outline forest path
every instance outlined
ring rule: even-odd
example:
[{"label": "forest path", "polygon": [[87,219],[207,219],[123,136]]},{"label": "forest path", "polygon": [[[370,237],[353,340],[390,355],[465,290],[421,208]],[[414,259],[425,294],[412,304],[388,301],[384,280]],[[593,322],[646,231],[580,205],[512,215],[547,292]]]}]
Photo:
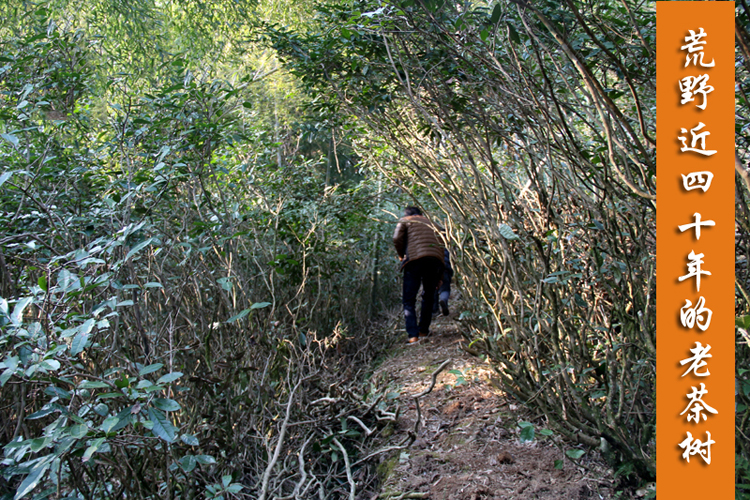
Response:
[{"label": "forest path", "polygon": [[[446,359],[451,361],[437,376],[433,390],[419,399],[422,420],[415,442],[408,448],[383,457],[379,472],[383,481],[378,499],[423,498],[442,500],[631,498],[631,494],[623,492],[615,496],[611,470],[597,453],[589,451],[575,462],[564,455],[573,446],[544,430],[543,417],[534,415],[499,389],[493,380],[493,371],[487,363],[463,350],[466,342],[461,333],[462,325],[453,312],[449,317],[434,317],[431,336],[411,346],[400,341],[401,347],[375,370],[372,379],[381,387],[389,387],[390,397],[396,399],[402,408],[398,423],[390,440],[392,444],[400,443],[415,427],[417,412],[414,397],[429,388],[434,373]],[[532,422],[536,438],[522,443],[519,422]],[[395,335],[406,336],[399,321]]]}]

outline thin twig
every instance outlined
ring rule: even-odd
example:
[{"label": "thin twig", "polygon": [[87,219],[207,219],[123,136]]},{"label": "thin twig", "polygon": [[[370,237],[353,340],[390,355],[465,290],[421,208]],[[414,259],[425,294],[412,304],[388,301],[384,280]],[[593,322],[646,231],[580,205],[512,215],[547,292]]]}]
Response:
[{"label": "thin twig", "polygon": [[396,492],[387,492],[379,495],[378,498],[394,500],[413,499],[418,499],[427,498],[428,493],[424,492],[402,492],[404,493]]},{"label": "thin twig", "polygon": [[350,500],[355,500],[356,488],[352,475],[348,454],[346,450],[342,444],[334,437],[332,440],[333,443],[337,445],[342,452],[344,459],[347,476],[347,479],[350,485],[350,494],[349,496]]},{"label": "thin twig", "polygon": [[384,448],[371,453],[357,461],[352,466],[356,466],[366,461],[375,456],[393,451],[405,449],[409,447],[414,440],[415,436],[411,433],[401,442],[401,444],[389,447]]},{"label": "thin twig", "polygon": [[432,374],[430,386],[426,390],[415,396],[413,398],[415,402],[417,413],[417,418],[415,423],[414,434],[418,436],[419,427],[421,420],[421,411],[419,402],[419,398],[420,398],[430,393],[433,389],[436,383],[437,376],[451,361],[449,358],[440,365],[436,371]]},{"label": "thin twig", "polygon": [[312,406],[323,403],[329,403],[333,404],[334,403],[341,402],[342,400],[337,398],[323,397],[309,403],[310,406]]},{"label": "thin twig", "polygon": [[369,437],[373,432],[373,430],[369,429],[359,418],[350,415],[346,418],[353,420],[360,425],[360,426],[365,432],[366,437]]},{"label": "thin twig", "polygon": [[304,464],[304,457],[305,449],[314,436],[312,433],[309,438],[305,441],[300,450],[298,456],[300,476],[301,476],[300,480],[295,487],[293,494],[293,498],[301,498],[297,495],[299,494],[299,490],[306,481],[307,479],[307,475]]},{"label": "thin twig", "polygon": [[271,472],[277,461],[281,451],[291,412],[291,408],[294,398],[294,394],[301,383],[300,379],[291,392],[287,405],[285,418],[282,425],[276,447],[272,458],[269,462],[262,479],[261,488],[261,493],[258,500],[265,500],[268,493],[268,484]]}]

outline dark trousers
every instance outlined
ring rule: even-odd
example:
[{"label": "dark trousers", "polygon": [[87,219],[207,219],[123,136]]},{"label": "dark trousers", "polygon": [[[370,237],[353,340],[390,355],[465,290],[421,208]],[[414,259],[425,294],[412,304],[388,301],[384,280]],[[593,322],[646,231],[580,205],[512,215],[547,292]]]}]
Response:
[{"label": "dark trousers", "polygon": [[443,278],[442,285],[436,290],[433,305],[433,311],[435,314],[438,310],[438,306],[440,299],[447,303],[450,297],[452,272],[445,271],[443,274]]},{"label": "dark trousers", "polygon": [[[403,306],[407,333],[409,338],[418,337],[420,333],[428,334],[431,321],[434,296],[442,271],[442,263],[439,259],[431,257],[425,257],[408,263],[404,267],[403,294]],[[419,323],[417,323],[416,312],[416,302],[420,284],[424,290],[422,298],[422,304]]]}]

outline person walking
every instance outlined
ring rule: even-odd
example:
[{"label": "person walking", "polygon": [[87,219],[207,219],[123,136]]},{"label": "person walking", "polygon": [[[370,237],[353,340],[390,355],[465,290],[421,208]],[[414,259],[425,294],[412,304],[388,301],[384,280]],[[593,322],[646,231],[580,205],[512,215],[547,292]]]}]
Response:
[{"label": "person walking", "polygon": [[450,287],[452,278],[454,273],[451,265],[449,252],[446,247],[444,251],[444,269],[442,281],[435,293],[435,296],[433,304],[433,312],[434,314],[438,312],[438,305],[444,317],[449,315],[448,301],[450,297],[451,288]]},{"label": "person walking", "polygon": [[[442,277],[444,265],[444,247],[438,235],[442,230],[424,216],[419,208],[411,206],[405,208],[404,217],[398,221],[393,238],[393,243],[401,263],[403,274],[403,308],[409,345],[418,342],[419,337],[428,337],[435,294]],[[423,289],[421,313],[418,323],[416,315],[416,302],[420,284]]]}]

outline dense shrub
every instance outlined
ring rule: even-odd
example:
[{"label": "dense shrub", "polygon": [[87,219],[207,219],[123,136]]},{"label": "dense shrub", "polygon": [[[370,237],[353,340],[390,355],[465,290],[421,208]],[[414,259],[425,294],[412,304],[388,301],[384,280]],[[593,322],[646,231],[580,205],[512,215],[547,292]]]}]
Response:
[{"label": "dense shrub", "polygon": [[359,151],[393,180],[413,192],[427,193],[446,216],[457,267],[474,305],[469,341],[492,359],[507,389],[525,403],[542,412],[563,435],[602,449],[621,475],[653,479],[655,472],[654,405],[655,343],[655,224],[654,71],[655,21],[653,4],[612,3],[497,2],[492,8],[428,1],[388,3],[363,1],[343,3],[331,2],[320,10],[316,27],[306,34],[270,27],[268,36],[312,92],[327,94],[369,132]]},{"label": "dense shrub", "polygon": [[[395,266],[384,265],[385,228],[379,210],[384,202],[381,184],[354,179],[339,185],[326,184],[327,160],[313,149],[306,157],[295,153],[299,127],[292,124],[270,130],[254,121],[250,81],[200,81],[176,58],[170,80],[138,92],[96,64],[92,38],[84,31],[69,32],[43,17],[22,36],[5,39],[0,56],[1,135],[0,226],[4,228],[0,256],[0,395],[0,441],[5,445],[0,493],[6,497],[109,498],[212,498],[252,491],[258,497],[297,490],[324,491],[337,488],[347,471],[340,457],[347,448],[353,461],[365,434],[345,425],[350,413],[374,431],[385,408],[374,389],[353,395],[342,382],[359,380],[366,359],[382,351],[368,331],[370,321],[390,299]],[[275,467],[279,449],[305,450],[318,450],[303,473],[285,458]],[[338,405],[310,406],[325,397],[338,399]],[[352,413],[369,404],[369,414]]]}]

